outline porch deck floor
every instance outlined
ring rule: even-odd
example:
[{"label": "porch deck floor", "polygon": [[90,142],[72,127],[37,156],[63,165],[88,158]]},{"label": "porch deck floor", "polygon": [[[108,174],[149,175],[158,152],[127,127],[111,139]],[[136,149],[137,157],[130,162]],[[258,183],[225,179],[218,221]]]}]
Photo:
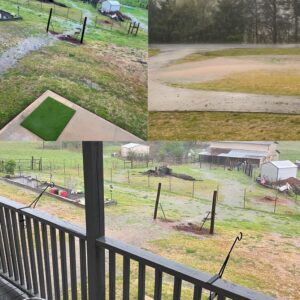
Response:
[{"label": "porch deck floor", "polygon": [[3,300],[22,300],[28,298],[28,295],[27,295],[21,291],[4,279],[0,278],[0,299]]}]

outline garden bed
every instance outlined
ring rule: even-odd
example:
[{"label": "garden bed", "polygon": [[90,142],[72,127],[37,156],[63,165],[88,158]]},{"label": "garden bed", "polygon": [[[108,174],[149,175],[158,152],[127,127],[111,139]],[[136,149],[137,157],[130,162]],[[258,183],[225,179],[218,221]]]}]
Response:
[{"label": "garden bed", "polygon": [[14,21],[22,19],[20,16],[17,16],[6,11],[0,9],[0,21]]}]

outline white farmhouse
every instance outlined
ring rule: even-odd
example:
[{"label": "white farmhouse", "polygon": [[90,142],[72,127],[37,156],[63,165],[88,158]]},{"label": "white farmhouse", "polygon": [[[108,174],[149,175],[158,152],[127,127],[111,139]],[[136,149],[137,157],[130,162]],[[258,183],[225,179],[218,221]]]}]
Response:
[{"label": "white farmhouse", "polygon": [[127,157],[129,153],[133,153],[140,156],[149,155],[150,151],[150,146],[141,144],[134,143],[130,143],[121,146],[121,156],[123,157]]},{"label": "white farmhouse", "polygon": [[107,1],[102,2],[101,11],[105,13],[118,12],[120,9],[120,3],[117,1],[109,0],[105,0]]},{"label": "white farmhouse", "polygon": [[297,176],[297,165],[288,160],[283,160],[285,161],[272,161],[262,164],[261,169],[261,179],[271,183],[273,183],[293,177],[296,178]]}]

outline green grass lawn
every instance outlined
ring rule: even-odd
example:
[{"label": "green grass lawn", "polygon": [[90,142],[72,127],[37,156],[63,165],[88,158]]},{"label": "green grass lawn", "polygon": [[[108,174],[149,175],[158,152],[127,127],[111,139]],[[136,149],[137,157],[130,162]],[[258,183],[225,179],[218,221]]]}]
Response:
[{"label": "green grass lawn", "polygon": [[[217,112],[151,112],[149,115],[149,140],[205,140],[209,141],[214,140],[299,140],[300,136],[300,115],[287,115],[260,113],[239,113]],[[293,128],[293,130],[283,130],[283,128]]]},{"label": "green grass lawn", "polygon": [[172,84],[172,86],[176,87],[200,90],[217,91],[236,92],[267,95],[288,96],[300,96],[300,72],[297,70],[290,70],[288,71],[275,72],[267,71],[254,71],[235,74],[228,76],[223,79],[200,83]]},{"label": "green grass lawn", "polygon": [[41,138],[46,141],[56,141],[75,113],[76,111],[55,100],[49,97],[48,97],[21,123],[21,125]]}]

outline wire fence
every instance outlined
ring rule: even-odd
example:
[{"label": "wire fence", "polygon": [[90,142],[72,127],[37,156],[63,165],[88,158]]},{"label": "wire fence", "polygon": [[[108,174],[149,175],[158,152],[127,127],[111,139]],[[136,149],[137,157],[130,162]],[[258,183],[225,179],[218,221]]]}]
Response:
[{"label": "wire fence", "polygon": [[[123,22],[114,20],[100,14],[94,16],[90,15],[92,14],[86,15],[82,9],[71,7],[66,7],[59,5],[55,3],[48,3],[40,1],[34,0],[7,0],[11,3],[16,4],[16,14],[22,16],[22,9],[33,9],[37,11],[42,12],[49,14],[52,8],[52,16],[60,17],[81,24],[83,24],[85,16],[91,21],[87,23],[93,26],[98,29],[109,31],[117,30],[127,35],[129,31],[129,27],[131,22],[129,19],[125,19]],[[57,32],[59,28],[51,28],[55,25],[51,24],[50,28],[52,31]]]},{"label": "wire fence", "polygon": [[23,12],[22,11],[22,7],[27,8],[34,9],[43,12],[49,12],[52,7],[53,13],[54,14],[52,15],[61,17],[77,22],[82,23],[84,18],[84,14],[83,11],[77,8],[64,7],[56,4],[54,3],[48,3],[40,1],[32,0],[7,0],[10,2],[16,4],[19,8],[19,13]]},{"label": "wire fence", "polygon": [[[221,166],[202,165],[201,169],[205,168],[213,170],[211,179],[202,179],[198,176],[198,180],[186,180],[172,176],[155,176],[144,173],[148,169],[146,162],[138,162],[140,169],[131,169],[131,164],[124,164],[124,161],[119,159],[111,159],[106,165],[104,169],[105,184],[108,185],[112,184],[117,192],[119,186],[125,186],[135,190],[142,190],[145,192],[156,193],[158,185],[161,182],[161,190],[166,196],[187,197],[196,201],[211,201],[213,191],[218,191],[218,202],[228,206],[254,210],[267,212],[287,214],[300,214],[300,196],[289,192],[279,192],[276,190],[260,186],[255,180],[259,173],[258,169],[253,170],[252,176],[248,176],[243,169],[226,171],[238,179],[236,183],[224,183],[224,179],[220,181],[213,176],[213,172],[221,171]],[[49,182],[52,181],[71,189],[83,189],[83,163],[79,160],[55,160],[32,157],[29,159],[15,159],[16,164],[15,171],[15,176],[27,176],[36,177],[40,180]],[[5,173],[5,165],[7,160],[0,160],[0,172]],[[190,166],[194,168],[199,168],[199,175],[201,170],[197,163]],[[242,180],[244,184],[240,184],[238,180]]]}]

